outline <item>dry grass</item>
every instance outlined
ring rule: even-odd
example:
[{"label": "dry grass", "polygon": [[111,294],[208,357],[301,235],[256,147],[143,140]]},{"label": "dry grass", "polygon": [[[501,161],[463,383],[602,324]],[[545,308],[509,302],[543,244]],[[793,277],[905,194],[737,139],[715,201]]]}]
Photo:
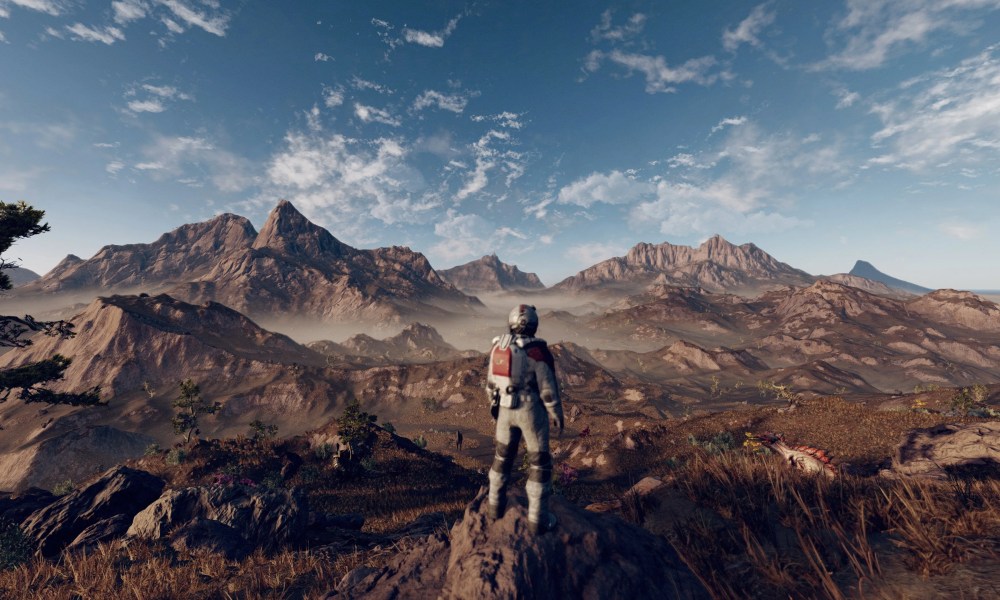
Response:
[{"label": "dry grass", "polygon": [[668,536],[682,557],[716,598],[765,598],[782,597],[835,599],[870,596],[891,583],[882,570],[874,541],[885,538],[903,555],[910,577],[926,577],[944,574],[968,560],[1000,557],[1000,481],[992,479],[937,482],[894,480],[847,475],[832,481],[800,474],[767,457],[739,451],[716,456],[698,455],[676,471],[672,490],[703,510],[677,522]]}]

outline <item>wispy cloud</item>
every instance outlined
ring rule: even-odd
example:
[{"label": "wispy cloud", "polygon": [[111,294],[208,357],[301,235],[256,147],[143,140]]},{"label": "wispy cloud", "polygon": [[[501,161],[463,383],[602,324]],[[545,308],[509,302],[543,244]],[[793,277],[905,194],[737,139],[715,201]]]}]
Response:
[{"label": "wispy cloud", "polygon": [[954,68],[936,71],[906,82],[895,91],[891,100],[875,105],[872,111],[883,123],[883,127],[872,136],[873,143],[884,152],[872,161],[875,165],[888,165],[915,170],[942,167],[954,170],[958,167],[972,167],[982,164],[994,164],[1000,156],[1000,66],[1000,44],[963,61]]},{"label": "wispy cloud", "polygon": [[134,113],[161,113],[168,109],[168,105],[176,101],[191,101],[195,100],[190,94],[183,92],[172,86],[166,85],[157,85],[146,83],[144,84],[136,84],[129,86],[125,93],[128,110]]},{"label": "wispy cloud", "polygon": [[142,150],[144,160],[133,165],[136,170],[145,172],[156,180],[174,180],[189,185],[193,182],[207,181],[220,191],[229,193],[242,191],[254,185],[253,169],[247,160],[218,146],[206,137],[200,136],[157,136],[154,141]]},{"label": "wispy cloud", "polygon": [[191,2],[182,0],[156,0],[157,3],[161,4],[170,10],[175,17],[190,27],[196,27],[219,37],[224,37],[229,24],[230,17],[228,13],[221,10],[219,3],[215,0],[209,0],[201,4],[206,10],[193,7]]},{"label": "wispy cloud", "polygon": [[80,23],[76,23],[66,27],[66,30],[72,34],[72,39],[78,41],[97,42],[110,45],[118,41],[125,41],[125,36],[122,30],[117,27],[109,26],[98,28],[87,26]]},{"label": "wispy cloud", "polygon": [[591,30],[590,34],[593,41],[598,41],[603,40],[615,42],[623,42],[641,33],[646,21],[646,15],[639,13],[633,14],[624,24],[615,26],[612,22],[612,11],[609,9],[602,13],[600,23]]},{"label": "wispy cloud", "polygon": [[636,73],[642,74],[646,82],[645,91],[649,93],[672,93],[677,91],[677,84],[694,83],[706,86],[715,83],[721,77],[728,77],[727,72],[717,70],[718,62],[713,56],[705,56],[689,60],[678,66],[670,66],[664,56],[656,56],[626,52],[619,49],[614,49],[609,52],[594,50],[588,56],[585,62],[585,71],[596,72],[604,62],[610,62],[625,68],[629,75]]},{"label": "wispy cloud", "polygon": [[7,4],[30,10],[46,13],[53,16],[60,16],[71,5],[63,0],[6,0]]},{"label": "wispy cloud", "polygon": [[459,15],[449,21],[445,27],[441,30],[436,32],[429,32],[405,27],[402,32],[403,38],[406,42],[416,44],[427,47],[436,48],[443,47],[447,38],[454,32],[462,16]]},{"label": "wispy cloud", "polygon": [[370,106],[364,105],[360,103],[354,103],[354,113],[356,117],[366,124],[374,122],[380,123],[394,127],[398,127],[402,124],[401,120],[386,110]]},{"label": "wispy cloud", "polygon": [[113,18],[116,24],[123,25],[146,17],[148,13],[148,6],[146,2],[142,0],[116,0],[112,2]]},{"label": "wispy cloud", "polygon": [[413,110],[418,111],[433,107],[455,113],[462,113],[467,105],[469,99],[465,95],[456,93],[452,94],[447,94],[432,90],[426,90],[414,100],[413,106]]},{"label": "wispy cloud", "polygon": [[714,134],[728,127],[742,125],[748,121],[747,117],[743,116],[726,118],[719,121],[720,122],[711,128],[710,135]]},{"label": "wispy cloud", "polygon": [[357,76],[353,76],[351,82],[351,86],[357,90],[370,90],[375,91],[381,94],[391,95],[394,94],[394,90],[384,85],[361,78]]},{"label": "wispy cloud", "polygon": [[956,32],[980,26],[982,22],[973,20],[971,16],[1000,8],[1000,0],[909,0],[903,3],[896,0],[847,0],[847,13],[828,33],[829,40],[841,48],[816,65],[812,65],[814,69],[833,69],[864,70],[878,68],[891,58],[913,48],[926,46],[932,35],[941,30]]},{"label": "wispy cloud", "polygon": [[495,170],[504,175],[505,187],[509,187],[524,174],[526,166],[526,158],[524,153],[514,149],[516,143],[510,130],[520,128],[521,124],[514,113],[501,113],[508,118],[500,117],[501,129],[489,129],[471,148],[475,163],[470,173],[466,173],[465,182],[455,194],[455,199],[460,202],[476,194],[483,192],[489,184],[491,175]]},{"label": "wispy cloud", "polygon": [[37,167],[33,169],[23,169],[0,171],[0,190],[12,192],[23,192],[33,185],[37,178],[42,175],[43,171]]},{"label": "wispy cloud", "polygon": [[572,204],[587,208],[596,203],[615,204],[633,204],[638,201],[649,197],[655,189],[652,183],[638,180],[614,169],[609,174],[594,173],[573,182],[560,189],[557,195],[557,201],[562,204]]},{"label": "wispy cloud", "polygon": [[972,240],[978,238],[982,235],[983,231],[980,227],[966,224],[954,223],[940,225],[941,231],[947,235],[954,238],[965,241]]},{"label": "wispy cloud", "polygon": [[759,36],[763,30],[774,22],[776,14],[771,5],[771,1],[755,7],[747,17],[733,30],[724,30],[722,37],[723,47],[730,52],[735,52],[741,45],[746,44],[758,48],[761,44]]},{"label": "wispy cloud", "polygon": [[836,97],[837,95],[838,101],[835,108],[839,109],[848,108],[852,106],[862,98],[859,93],[851,91],[845,88],[838,88],[833,91]]},{"label": "wispy cloud", "polygon": [[563,256],[579,266],[588,267],[613,257],[623,255],[627,252],[627,248],[619,244],[611,243],[593,242],[591,243],[579,244],[571,246],[563,253]]},{"label": "wispy cloud", "polygon": [[335,108],[343,104],[345,97],[343,88],[339,86],[333,87],[323,87],[323,99],[324,105],[328,108]]},{"label": "wispy cloud", "polygon": [[314,56],[314,61],[319,62],[328,62],[336,60],[331,56],[321,52],[317,52]]}]

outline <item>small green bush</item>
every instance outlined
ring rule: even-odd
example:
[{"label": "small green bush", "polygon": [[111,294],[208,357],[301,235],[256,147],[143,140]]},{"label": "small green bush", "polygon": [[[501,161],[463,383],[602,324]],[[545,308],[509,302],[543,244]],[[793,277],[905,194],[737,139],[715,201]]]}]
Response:
[{"label": "small green bush", "polygon": [[318,446],[314,449],[314,454],[316,458],[320,460],[325,461],[331,458],[334,452],[334,447],[330,444],[326,443]]},{"label": "small green bush", "polygon": [[418,435],[413,441],[416,446],[422,449],[426,449],[427,445],[427,440],[422,435]]},{"label": "small green bush", "polygon": [[144,452],[144,456],[148,457],[157,456],[161,451],[160,446],[156,443],[152,443],[147,446]]},{"label": "small green bush", "polygon": [[184,462],[186,456],[186,452],[181,449],[172,449],[167,453],[166,462],[171,465],[175,466],[179,465]]},{"label": "small green bush", "polygon": [[391,433],[395,434],[396,433],[396,429],[392,423],[390,422],[385,422],[382,426],[383,429],[388,432]]},{"label": "small green bush", "polygon": [[31,542],[18,525],[7,521],[0,520],[0,571],[12,569],[26,562],[31,558],[33,551]]},{"label": "small green bush", "polygon": [[64,496],[74,491],[75,487],[74,483],[71,478],[57,484],[53,488],[52,493],[57,496]]}]

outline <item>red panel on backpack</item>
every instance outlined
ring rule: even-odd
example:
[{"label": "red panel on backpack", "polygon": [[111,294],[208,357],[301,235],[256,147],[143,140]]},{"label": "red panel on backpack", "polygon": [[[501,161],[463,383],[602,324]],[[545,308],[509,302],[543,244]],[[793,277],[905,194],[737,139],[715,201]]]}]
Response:
[{"label": "red panel on backpack", "polygon": [[511,377],[511,363],[512,353],[509,347],[505,348],[495,347],[492,353],[492,374],[496,376]]}]

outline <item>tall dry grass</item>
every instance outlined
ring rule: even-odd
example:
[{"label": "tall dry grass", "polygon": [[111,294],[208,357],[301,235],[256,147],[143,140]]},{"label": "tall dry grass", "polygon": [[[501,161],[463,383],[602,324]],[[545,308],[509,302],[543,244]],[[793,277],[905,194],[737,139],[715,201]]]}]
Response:
[{"label": "tall dry grass", "polygon": [[996,479],[959,479],[943,482],[887,479],[844,475],[832,481],[802,474],[768,458],[734,452],[716,456],[698,455],[677,470],[674,482],[678,492],[719,518],[714,520],[701,515],[677,525],[669,536],[675,548],[715,598],[825,598],[833,600],[872,597],[885,585],[877,548],[891,547],[904,554],[905,563],[915,578],[942,574],[975,557],[1000,557],[1000,482]]}]

